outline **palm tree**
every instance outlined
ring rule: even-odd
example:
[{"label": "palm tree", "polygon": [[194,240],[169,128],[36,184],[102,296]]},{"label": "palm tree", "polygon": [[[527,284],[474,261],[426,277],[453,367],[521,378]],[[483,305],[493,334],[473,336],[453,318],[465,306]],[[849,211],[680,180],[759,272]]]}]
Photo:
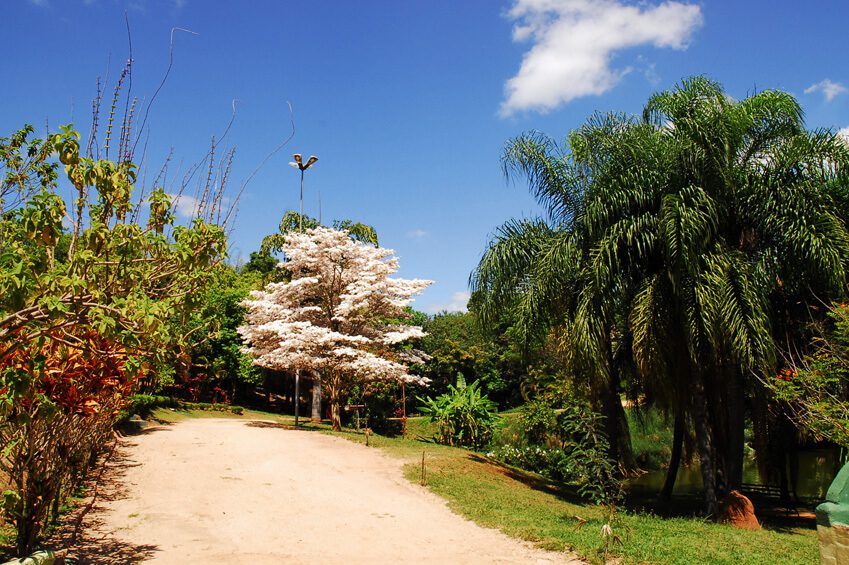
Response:
[{"label": "palm tree", "polygon": [[[788,323],[779,302],[812,301],[811,291],[834,295],[845,291],[845,270],[849,256],[849,235],[836,198],[846,185],[847,147],[831,132],[806,132],[799,104],[787,93],[772,91],[759,92],[739,102],[729,98],[719,85],[700,76],[683,82],[674,90],[653,96],[645,108],[643,124],[653,128],[665,160],[650,166],[660,183],[620,181],[622,191],[641,191],[653,204],[630,214],[653,227],[651,244],[641,248],[628,244],[625,263],[647,265],[632,309],[631,324],[634,335],[634,356],[644,375],[683,373],[690,388],[689,410],[694,420],[708,508],[714,510],[714,484],[722,490],[739,488],[742,483],[746,390],[757,400],[765,396],[750,374],[775,374],[776,365],[775,329]],[[636,225],[627,217],[621,217],[625,230]],[[680,378],[678,387],[669,387],[677,397],[681,395]]]},{"label": "palm tree", "polygon": [[504,172],[508,176],[518,173],[527,177],[537,200],[547,211],[547,218],[509,221],[499,228],[469,280],[476,297],[481,320],[485,325],[497,320],[499,309],[512,309],[520,335],[528,343],[537,342],[551,335],[559,343],[572,373],[584,378],[590,386],[594,408],[603,412],[612,455],[628,470],[635,467],[627,421],[621,401],[620,390],[623,374],[623,331],[618,302],[606,287],[600,286],[590,263],[591,238],[582,221],[590,172],[560,149],[556,142],[539,133],[530,133],[507,144],[503,158]]},{"label": "palm tree", "polygon": [[[708,513],[715,513],[718,492],[741,486],[746,400],[762,405],[763,395],[751,373],[775,374],[777,330],[791,334],[792,319],[780,306],[810,299],[813,292],[835,295],[844,291],[849,242],[845,219],[849,148],[830,131],[806,132],[798,103],[786,93],[765,90],[738,102],[729,98],[718,84],[698,76],[649,99],[642,119],[611,115],[594,117],[569,137],[568,152],[537,136],[524,136],[507,145],[508,162],[527,174],[534,192],[548,210],[550,235],[527,229],[500,232],[484,256],[473,279],[493,309],[511,303],[520,309],[542,297],[533,308],[525,307],[530,324],[539,329],[557,324],[568,329],[572,350],[610,375],[614,363],[626,372],[632,367],[644,391],[675,417],[678,429],[688,418],[694,423]],[[506,252],[531,236],[548,242],[569,240],[576,252],[563,253],[541,243],[522,246],[523,254]]]}]

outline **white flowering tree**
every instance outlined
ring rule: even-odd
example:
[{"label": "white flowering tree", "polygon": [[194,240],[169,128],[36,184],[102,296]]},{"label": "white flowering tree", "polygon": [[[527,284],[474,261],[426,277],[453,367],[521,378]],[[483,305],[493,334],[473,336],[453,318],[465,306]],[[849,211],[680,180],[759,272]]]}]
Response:
[{"label": "white flowering tree", "polygon": [[256,365],[276,370],[321,370],[328,384],[334,430],[340,428],[340,402],[344,386],[351,381],[386,379],[410,383],[427,384],[427,378],[409,374],[399,343],[424,336],[421,327],[394,323],[405,317],[404,307],[433,281],[390,277],[398,270],[398,261],[392,250],[373,246],[352,240],[346,232],[317,226],[302,233],[286,233],[281,249],[287,260],[280,266],[292,276],[288,282],[271,283],[261,291],[254,291],[243,304],[247,308],[246,323],[239,330]]}]

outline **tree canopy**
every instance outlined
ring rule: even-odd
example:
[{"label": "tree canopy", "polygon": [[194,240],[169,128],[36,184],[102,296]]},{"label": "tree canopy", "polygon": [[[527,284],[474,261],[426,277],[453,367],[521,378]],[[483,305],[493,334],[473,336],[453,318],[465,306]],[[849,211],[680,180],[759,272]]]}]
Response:
[{"label": "tree canopy", "polygon": [[498,230],[471,278],[473,288],[482,295],[484,319],[505,308],[514,312],[525,335],[556,332],[576,377],[589,379],[600,398],[608,398],[605,411],[613,449],[624,433],[614,424],[622,418],[618,397],[627,382],[678,417],[692,420],[696,432],[709,512],[715,511],[717,489],[737,488],[742,480],[743,431],[746,408],[757,422],[766,419],[765,397],[752,374],[775,374],[777,344],[797,339],[798,304],[820,296],[839,296],[845,292],[849,239],[846,224],[849,148],[833,131],[806,131],[799,105],[787,92],[763,91],[738,101],[728,96],[716,82],[697,76],[649,99],[642,116],[596,115],[571,134],[564,146],[539,133],[525,134],[507,144],[503,158],[506,173],[525,175],[535,196],[548,212],[544,219],[509,221]]},{"label": "tree canopy", "polygon": [[310,369],[323,371],[329,378],[334,427],[340,427],[339,403],[343,377],[357,380],[386,379],[421,383],[424,378],[409,374],[402,352],[396,350],[399,343],[424,336],[420,327],[390,321],[407,316],[404,309],[413,297],[429,285],[432,281],[399,279],[390,276],[398,270],[398,261],[390,250],[354,241],[348,232],[316,227],[302,233],[286,233],[281,249],[287,260],[282,265],[289,275],[287,282],[271,283],[263,290],[251,293],[251,298],[244,303],[247,309],[246,324],[238,330],[249,345],[248,351],[257,365],[280,370]]}]

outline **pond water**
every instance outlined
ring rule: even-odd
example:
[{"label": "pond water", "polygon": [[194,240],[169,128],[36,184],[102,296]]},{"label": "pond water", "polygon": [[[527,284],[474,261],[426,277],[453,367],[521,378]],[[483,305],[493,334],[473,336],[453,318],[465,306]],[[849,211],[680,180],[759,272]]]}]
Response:
[{"label": "pond water", "polygon": [[[797,487],[797,496],[802,499],[823,500],[827,490],[840,468],[839,450],[835,448],[823,448],[802,451],[798,453],[799,465],[799,477]],[[674,493],[679,494],[688,494],[701,491],[702,483],[698,462],[689,465],[679,467]],[[627,482],[627,489],[644,492],[659,492],[665,482],[666,470],[647,472]],[[744,465],[744,473],[743,482],[750,484],[767,484],[760,475],[754,458],[746,458]]]}]

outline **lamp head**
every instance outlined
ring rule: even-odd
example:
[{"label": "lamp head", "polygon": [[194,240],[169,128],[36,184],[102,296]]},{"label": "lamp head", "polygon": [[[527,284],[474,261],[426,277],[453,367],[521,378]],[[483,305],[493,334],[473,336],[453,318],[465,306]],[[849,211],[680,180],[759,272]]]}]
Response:
[{"label": "lamp head", "polygon": [[312,165],[318,160],[317,156],[313,155],[311,155],[308,160],[304,168],[305,169],[309,168]]}]

